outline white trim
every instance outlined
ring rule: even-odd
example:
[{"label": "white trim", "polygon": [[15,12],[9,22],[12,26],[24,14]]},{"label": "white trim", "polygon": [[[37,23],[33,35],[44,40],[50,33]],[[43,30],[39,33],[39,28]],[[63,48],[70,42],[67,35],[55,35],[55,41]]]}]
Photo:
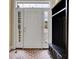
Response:
[{"label": "white trim", "polygon": [[67,8],[64,8],[59,11],[52,15],[52,17],[58,14],[66,9]]},{"label": "white trim", "polygon": [[48,4],[36,4],[32,3],[34,4],[16,4],[19,5],[19,8],[50,8],[50,5]]},{"label": "white trim", "polygon": [[16,1],[16,3],[19,2],[46,2],[50,3],[50,1]]},{"label": "white trim", "polygon": [[50,44],[50,45],[52,48],[57,54],[58,55],[61,57],[63,56],[53,47],[54,46]]},{"label": "white trim", "polygon": [[[20,8],[50,8],[50,1],[16,1],[16,8],[18,4],[20,6]],[[34,3],[34,2],[37,2],[37,3]],[[31,2],[33,2],[32,4]],[[41,2],[40,4],[39,2]],[[28,3],[28,2],[30,2]],[[42,3],[43,2],[43,3]],[[37,3],[38,3],[38,4]]]}]

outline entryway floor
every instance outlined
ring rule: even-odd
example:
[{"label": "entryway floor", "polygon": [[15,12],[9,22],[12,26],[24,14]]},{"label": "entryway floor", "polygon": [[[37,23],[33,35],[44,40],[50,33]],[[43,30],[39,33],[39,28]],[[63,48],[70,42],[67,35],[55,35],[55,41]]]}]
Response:
[{"label": "entryway floor", "polygon": [[9,54],[9,59],[53,59],[50,54],[49,50],[13,50],[15,51],[11,51]]}]

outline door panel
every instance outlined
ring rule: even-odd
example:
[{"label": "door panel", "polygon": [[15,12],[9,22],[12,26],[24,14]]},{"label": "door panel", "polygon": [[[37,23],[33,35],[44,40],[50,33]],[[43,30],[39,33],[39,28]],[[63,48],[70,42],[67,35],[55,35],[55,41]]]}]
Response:
[{"label": "door panel", "polygon": [[24,47],[27,48],[25,47],[30,48],[41,48],[42,46],[43,32],[43,25],[42,27],[43,23],[43,17],[42,12],[38,9],[39,10],[35,9],[24,9]]}]

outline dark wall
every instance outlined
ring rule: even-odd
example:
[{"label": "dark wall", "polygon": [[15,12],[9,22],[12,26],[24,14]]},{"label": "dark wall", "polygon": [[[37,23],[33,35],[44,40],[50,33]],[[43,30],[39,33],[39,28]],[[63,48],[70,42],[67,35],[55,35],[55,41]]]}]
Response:
[{"label": "dark wall", "polygon": [[[52,44],[53,44],[59,47],[64,50],[63,54],[62,55],[62,59],[68,59],[68,31],[69,17],[69,0],[60,0],[62,1],[58,3],[52,10],[52,15],[56,13],[62,9],[66,7],[68,8],[63,11],[52,17],[52,36],[53,34],[52,39]],[[67,4],[67,5],[66,6],[66,4]]]},{"label": "dark wall", "polygon": [[66,0],[61,0],[52,10],[52,15],[60,10],[66,6]]},{"label": "dark wall", "polygon": [[53,34],[52,39],[52,43],[64,49],[65,49],[65,45],[66,35],[65,36],[66,30],[65,31],[66,27],[66,20],[65,16],[66,18],[65,9],[64,11],[60,13],[52,18],[52,36]]}]

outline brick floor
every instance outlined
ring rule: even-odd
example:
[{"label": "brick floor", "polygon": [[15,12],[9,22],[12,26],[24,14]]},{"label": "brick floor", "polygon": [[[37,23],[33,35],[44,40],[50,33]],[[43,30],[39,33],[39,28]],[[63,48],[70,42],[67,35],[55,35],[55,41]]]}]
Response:
[{"label": "brick floor", "polygon": [[15,51],[11,51],[9,54],[9,59],[54,59],[52,58],[51,58],[50,54],[48,50],[13,50]]}]

